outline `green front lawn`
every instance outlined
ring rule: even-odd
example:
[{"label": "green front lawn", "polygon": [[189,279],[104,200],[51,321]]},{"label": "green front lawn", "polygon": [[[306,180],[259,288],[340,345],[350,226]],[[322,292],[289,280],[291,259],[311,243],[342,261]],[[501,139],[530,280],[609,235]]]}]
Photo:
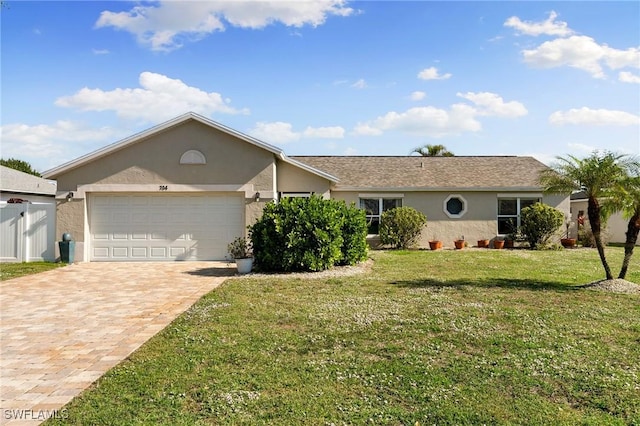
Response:
[{"label": "green front lawn", "polygon": [[[253,278],[231,279],[203,299],[66,407],[69,418],[52,424],[273,424],[556,424],[639,424],[640,414],[640,296],[581,289],[574,287],[603,277],[596,250],[579,249],[556,252],[488,250],[372,252],[375,263],[370,274],[325,279],[277,278]],[[640,283],[640,258],[635,257],[628,280]],[[622,258],[621,248],[607,249],[616,273]]]},{"label": "green front lawn", "polygon": [[22,276],[35,274],[57,268],[61,266],[67,266],[63,263],[41,262],[26,262],[22,263],[0,263],[0,281],[8,280],[14,278]]}]

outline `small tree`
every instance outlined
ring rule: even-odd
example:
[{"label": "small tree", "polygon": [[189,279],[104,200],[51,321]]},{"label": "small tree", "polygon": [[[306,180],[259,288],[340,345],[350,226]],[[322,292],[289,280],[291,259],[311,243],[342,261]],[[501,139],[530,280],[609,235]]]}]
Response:
[{"label": "small tree", "polygon": [[386,245],[390,245],[395,248],[402,249],[406,249],[415,246],[427,219],[424,214],[411,207],[399,207],[387,211],[382,214],[379,231],[381,242]]},{"label": "small tree", "polygon": [[620,184],[632,174],[632,170],[638,168],[638,161],[632,157],[608,152],[601,153],[595,152],[584,160],[573,156],[558,157],[558,163],[551,168],[541,171],[540,182],[547,193],[569,193],[573,191],[582,190],[587,195],[588,203],[587,213],[592,233],[601,262],[605,271],[606,279],[614,279],[606,257],[604,246],[601,237],[602,223],[607,217],[607,208],[603,211],[600,200],[617,200],[620,196]]},{"label": "small tree", "polygon": [[450,152],[444,145],[433,145],[427,144],[427,145],[420,147],[414,149],[411,153],[416,153],[422,156],[433,157],[453,157],[454,153]]},{"label": "small tree", "polygon": [[542,203],[536,203],[528,207],[522,209],[521,214],[521,230],[527,240],[532,248],[536,248],[547,244],[549,240],[558,230],[562,226],[564,219],[563,213],[559,210]]},{"label": "small tree", "polygon": [[16,170],[29,174],[41,177],[40,173],[37,172],[28,162],[21,160],[13,158],[7,159],[0,159],[0,165]]}]

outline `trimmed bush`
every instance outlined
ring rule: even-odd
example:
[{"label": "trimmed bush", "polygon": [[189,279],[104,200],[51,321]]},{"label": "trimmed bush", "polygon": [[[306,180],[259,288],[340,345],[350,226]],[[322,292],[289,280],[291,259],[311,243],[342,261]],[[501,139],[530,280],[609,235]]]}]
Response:
[{"label": "trimmed bush", "polygon": [[425,226],[427,219],[424,214],[411,207],[397,207],[383,213],[381,217],[379,234],[380,234],[381,243],[399,249],[407,249],[415,246],[424,226]]},{"label": "trimmed bush", "polygon": [[345,202],[336,202],[340,209],[344,219],[342,230],[343,243],[342,248],[342,258],[339,263],[342,265],[353,265],[366,259],[367,255],[368,247],[366,239],[367,229],[366,212],[356,207],[353,203],[348,207]]},{"label": "trimmed bush", "polygon": [[332,200],[325,200],[318,196],[307,198],[285,198],[277,203],[270,203],[265,206],[262,217],[249,229],[256,266],[263,271],[316,271],[325,270],[337,264],[351,264],[366,258],[366,222],[363,214],[351,211],[355,207],[346,207],[345,203]]},{"label": "trimmed bush", "polygon": [[539,202],[522,209],[521,214],[521,231],[525,238],[529,243],[532,249],[547,245],[549,240],[558,230],[563,225],[564,219],[564,214],[559,210],[548,205]]}]

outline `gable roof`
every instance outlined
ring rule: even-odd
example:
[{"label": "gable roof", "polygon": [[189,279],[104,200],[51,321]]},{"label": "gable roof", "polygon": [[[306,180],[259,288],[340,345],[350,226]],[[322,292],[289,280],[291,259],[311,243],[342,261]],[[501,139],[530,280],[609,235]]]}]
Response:
[{"label": "gable roof", "polygon": [[3,166],[0,166],[0,190],[4,192],[10,192],[26,194],[51,195],[55,195],[57,186],[56,183],[36,176]]},{"label": "gable roof", "polygon": [[460,190],[483,191],[505,190],[512,191],[542,191],[537,179],[540,171],[548,167],[532,157],[506,156],[465,156],[443,157],[398,156],[294,156],[296,160],[327,172],[338,177],[340,181],[332,190],[377,191],[392,190],[415,191],[439,191]]},{"label": "gable roof", "polygon": [[193,112],[189,112],[141,132],[92,152],[54,168],[44,172],[43,176],[47,178],[54,178],[66,172],[84,165],[141,141],[166,130],[192,120],[226,133],[246,142],[272,153],[279,159],[295,166],[322,177],[332,182],[337,182],[337,178],[323,171],[319,170],[290,158],[279,148],[237,131],[223,125]]}]

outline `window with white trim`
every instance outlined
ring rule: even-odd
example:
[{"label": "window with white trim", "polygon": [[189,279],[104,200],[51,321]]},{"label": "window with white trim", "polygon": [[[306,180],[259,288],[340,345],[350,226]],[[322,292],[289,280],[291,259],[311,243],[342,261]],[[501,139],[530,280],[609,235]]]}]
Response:
[{"label": "window with white trim", "polygon": [[453,194],[448,196],[445,200],[443,205],[444,211],[450,218],[461,218],[466,213],[467,209],[467,202],[462,196],[457,194]]},{"label": "window with white trim", "polygon": [[541,202],[541,198],[511,197],[504,197],[502,198],[498,198],[498,215],[497,219],[498,233],[500,235],[504,235],[515,232],[520,227],[521,223],[520,214],[522,209],[531,206],[537,202]]},{"label": "window with white trim", "polygon": [[379,234],[379,227],[381,215],[386,211],[402,206],[402,198],[395,198],[379,197],[377,198],[360,198],[360,208],[365,210],[368,227],[368,234]]}]

